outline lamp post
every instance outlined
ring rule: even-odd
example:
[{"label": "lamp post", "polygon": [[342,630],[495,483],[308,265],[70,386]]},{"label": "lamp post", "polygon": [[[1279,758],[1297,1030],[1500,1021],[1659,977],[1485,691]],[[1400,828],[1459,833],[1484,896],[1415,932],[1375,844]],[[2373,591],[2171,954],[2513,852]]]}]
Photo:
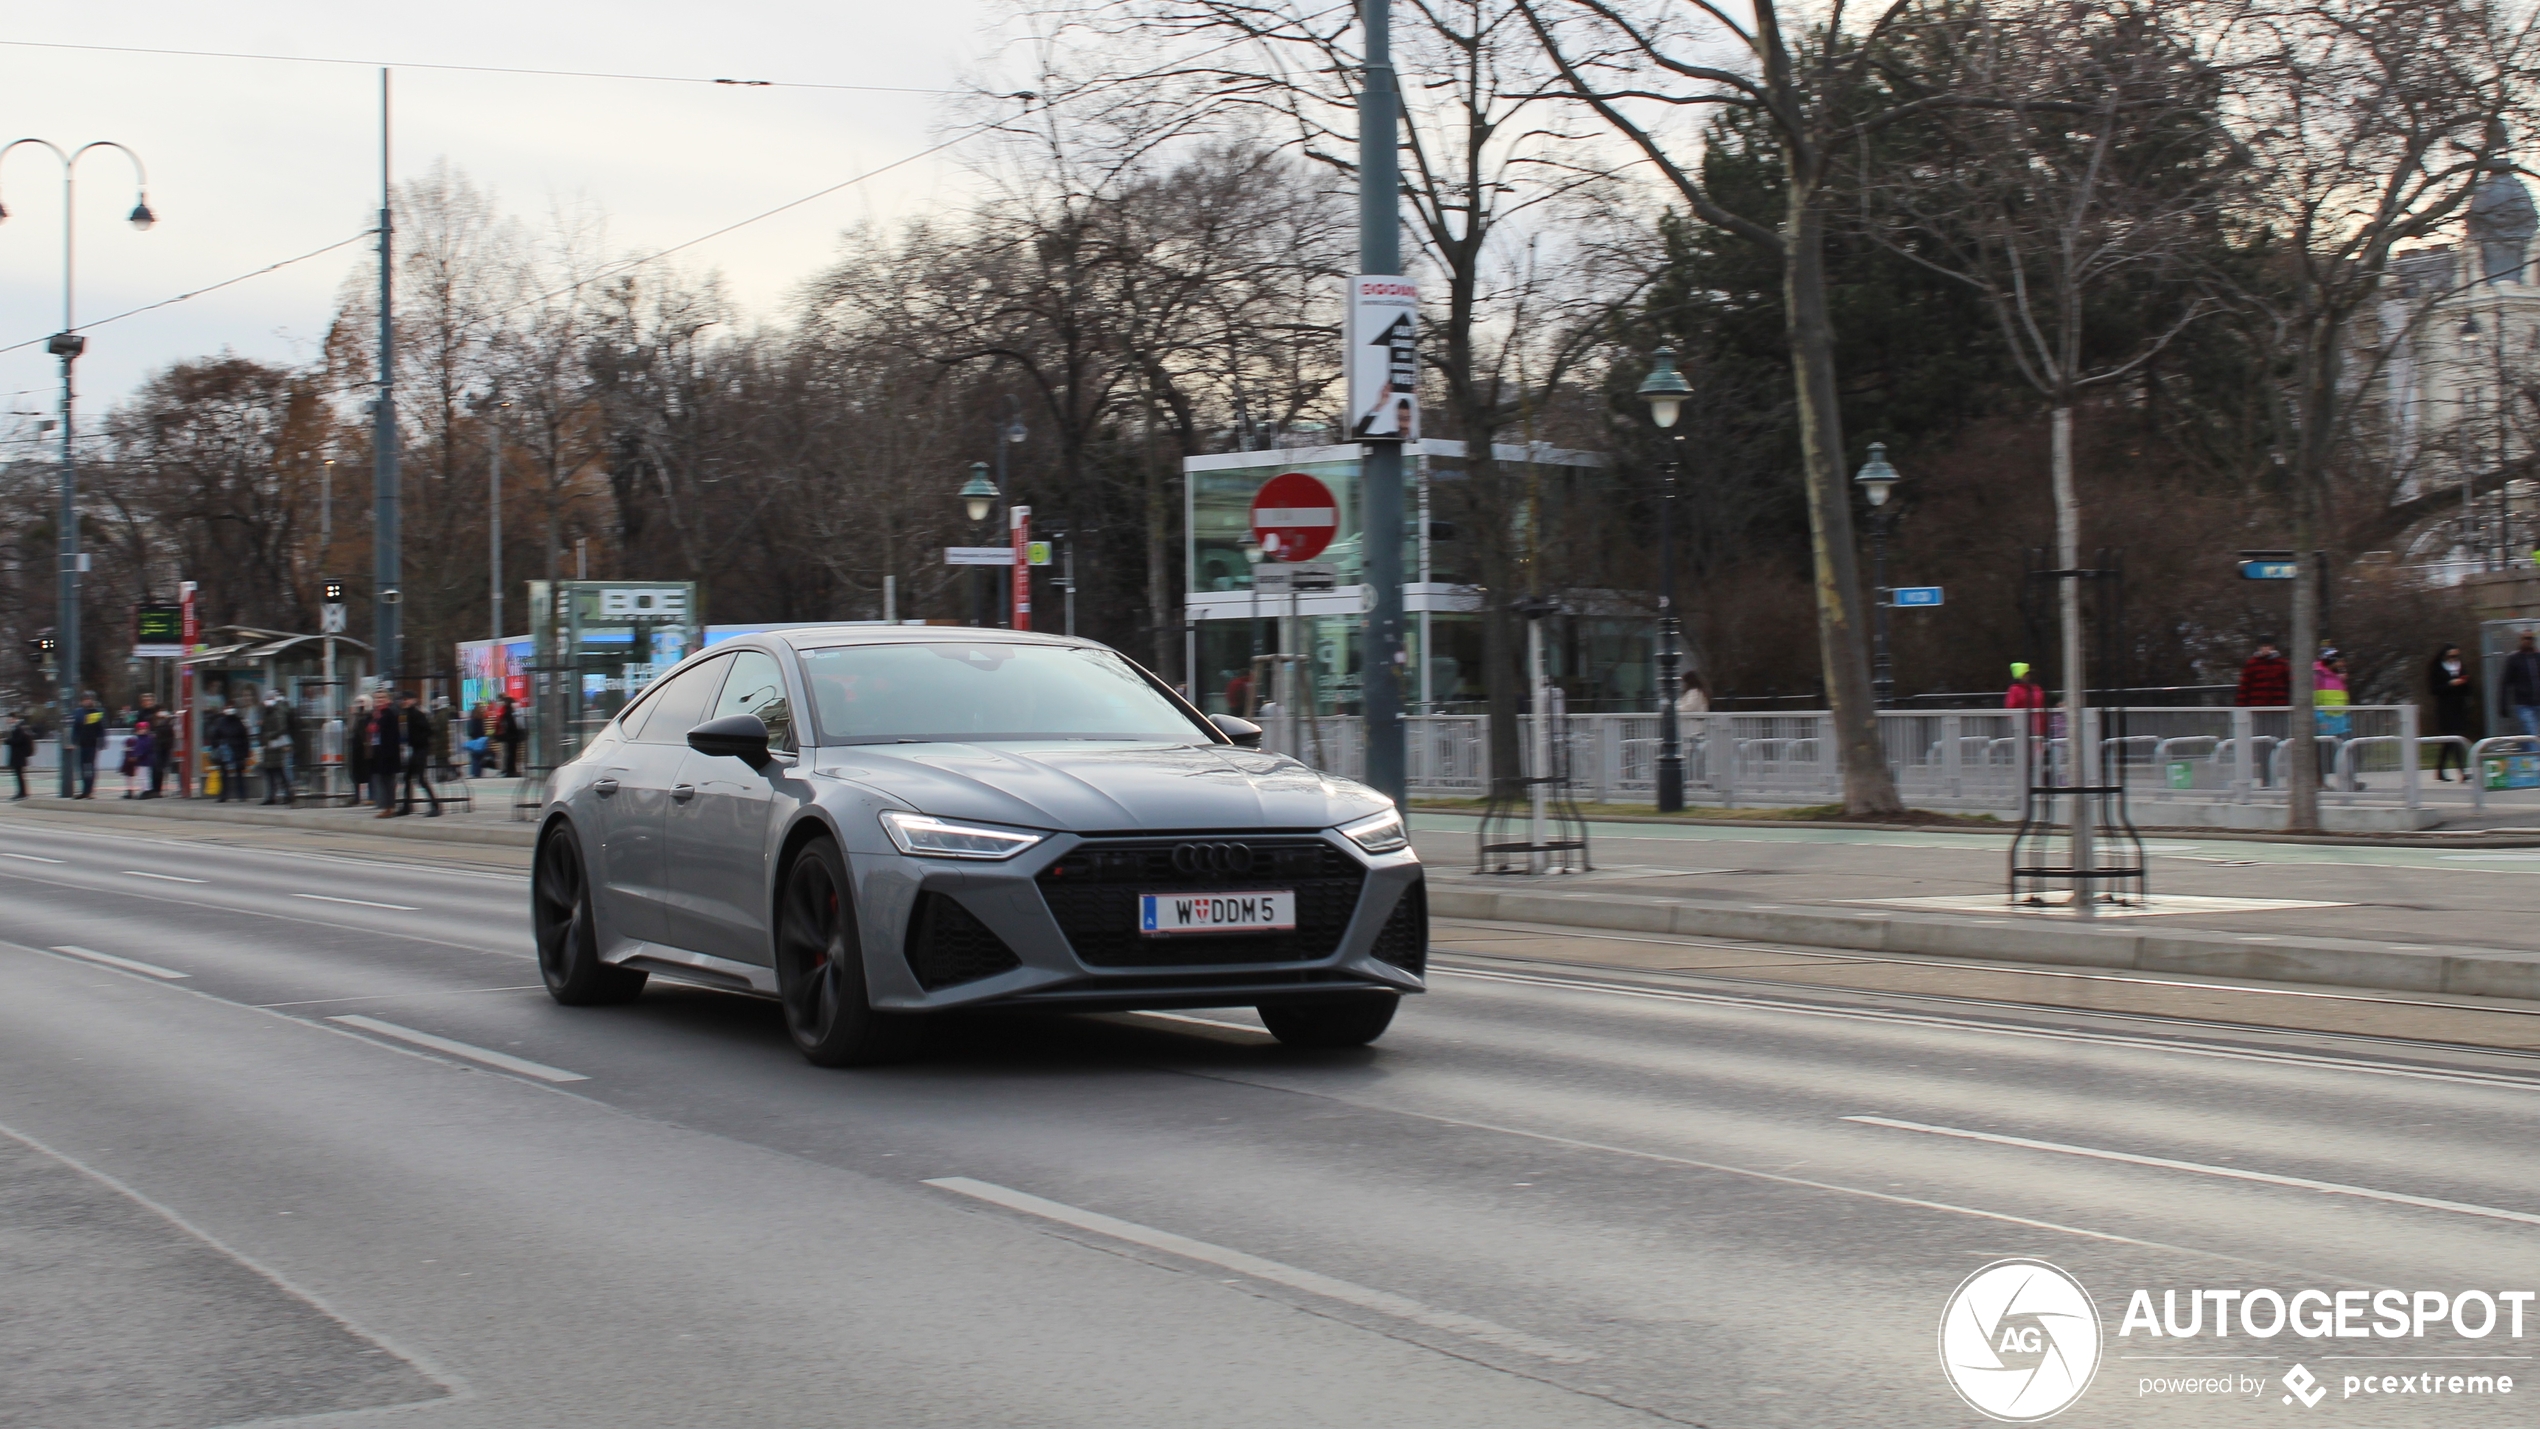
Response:
[{"label": "lamp post", "polygon": [[[1018,447],[1028,438],[1028,431],[1020,416],[1021,401],[1008,394],[1008,421],[1000,427],[997,441],[996,485],[1000,492],[1011,490],[1008,468],[1008,453],[1010,448]],[[1013,624],[1010,614],[1007,623]]]},{"label": "lamp post", "polygon": [[[1258,570],[1267,553],[1259,539],[1248,529],[1238,539],[1238,546],[1249,568],[1247,577],[1250,600],[1250,613],[1248,621],[1249,659],[1245,672],[1247,703],[1256,709],[1259,702],[1257,684],[1262,653],[1259,621]],[[1230,712],[1250,719],[1251,709]]]},{"label": "lamp post", "polygon": [[[970,467],[970,477],[957,494],[974,529],[974,539],[978,539],[978,528],[985,524],[1000,495],[1000,486],[989,479],[987,462],[973,462]],[[974,578],[974,626],[986,626],[992,623],[990,609],[991,597],[987,574],[983,568]]]},{"label": "lamp post", "polygon": [[[87,558],[80,548],[74,442],[74,363],[84,350],[86,338],[77,332],[74,316],[75,171],[78,161],[95,149],[112,149],[124,154],[135,169],[137,200],[126,221],[145,232],[157,221],[146,199],[146,171],[137,155],[119,143],[97,140],[68,153],[45,139],[23,138],[0,148],[0,162],[23,145],[37,145],[51,152],[63,164],[63,327],[47,341],[47,351],[61,360],[62,383],[57,576],[57,696],[67,752],[72,714],[76,707],[81,659],[80,577]],[[66,753],[60,761],[59,795],[69,799],[76,791],[76,761]],[[0,221],[8,217],[5,205],[0,205]]]},{"label": "lamp post", "polygon": [[473,398],[471,404],[490,424],[489,457],[489,573],[491,639],[499,643],[504,636],[501,514],[502,488],[502,412],[513,404],[501,397],[497,389]]},{"label": "lamp post", "polygon": [[[1669,443],[1661,510],[1658,651],[1660,746],[1657,768],[1656,808],[1663,813],[1681,811],[1684,806],[1683,773],[1678,707],[1680,679],[1679,624],[1673,601],[1672,528],[1681,464],[1682,432],[1674,432]],[[1693,392],[1677,368],[1673,348],[1661,347],[1654,355],[1652,368],[1636,394],[1649,404],[1654,423],[1664,432],[1675,428],[1683,404]]]},{"label": "lamp post", "polygon": [[1884,443],[1872,443],[1868,459],[1854,478],[1870,502],[1873,549],[1874,635],[1873,686],[1876,706],[1885,710],[1893,705],[1894,685],[1889,640],[1890,591],[1887,580],[1887,541],[1894,514],[1887,505],[1892,488],[1902,477],[1887,459]]}]

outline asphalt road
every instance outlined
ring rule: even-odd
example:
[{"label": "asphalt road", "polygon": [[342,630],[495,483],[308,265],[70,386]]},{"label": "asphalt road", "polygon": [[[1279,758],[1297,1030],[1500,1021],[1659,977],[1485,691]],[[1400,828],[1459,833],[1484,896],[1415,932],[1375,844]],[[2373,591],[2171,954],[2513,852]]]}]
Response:
[{"label": "asphalt road", "polygon": [[[1518,930],[1443,926],[1437,985],[1369,1052],[1305,1055],[1274,1046],[1247,1012],[948,1024],[924,1062],[874,1072],[819,1072],[793,1055],[769,1004],[659,983],[628,1008],[563,1010],[534,986],[522,877],[499,869],[0,825],[0,1426],[419,1425],[1959,1425],[1985,1422],[1950,1390],[1934,1349],[1943,1304],[1965,1276],[2003,1256],[2045,1258],[2088,1285],[2106,1330],[2098,1379],[2058,1423],[2229,1423],[2314,1414],[2355,1424],[2527,1424],[2540,1375],[2540,1301],[2525,1305],[2524,1336],[2371,1338],[2157,1339],[2118,1326],[2133,1289],[2540,1290],[2540,1076],[2521,1008],[2388,1003],[2398,1038],[2359,1000],[2343,1034],[2234,1027],[2205,1014],[2218,990],[2192,1008],[2022,1006],[2015,972],[1901,983],[1870,959],[1853,987],[1801,956],[1685,943],[1616,968]],[[2530,1375],[2508,1396],[2344,1396],[2336,1386],[2384,1370]],[[2141,1392],[2181,1370],[2260,1376],[2264,1391],[2229,1398]],[[2275,1384],[2298,1361],[2332,1386],[2315,1410],[2287,1405]]]}]

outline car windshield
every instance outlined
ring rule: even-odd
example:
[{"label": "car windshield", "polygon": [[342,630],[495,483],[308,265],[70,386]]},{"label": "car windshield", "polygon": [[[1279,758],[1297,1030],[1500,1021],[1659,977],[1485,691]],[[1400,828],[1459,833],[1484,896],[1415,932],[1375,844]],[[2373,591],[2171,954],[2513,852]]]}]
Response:
[{"label": "car windshield", "polygon": [[1120,656],[1107,650],[991,641],[947,641],[846,646],[805,651],[802,660],[820,739],[825,744],[924,741],[968,742],[1073,739],[1207,743],[1210,736]]}]

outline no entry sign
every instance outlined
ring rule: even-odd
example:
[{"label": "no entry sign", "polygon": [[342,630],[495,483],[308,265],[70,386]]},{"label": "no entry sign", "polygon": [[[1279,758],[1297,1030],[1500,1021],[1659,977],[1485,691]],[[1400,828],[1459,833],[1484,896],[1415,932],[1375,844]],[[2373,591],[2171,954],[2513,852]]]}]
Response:
[{"label": "no entry sign", "polygon": [[1251,507],[1252,533],[1272,557],[1281,562],[1309,561],[1323,553],[1336,535],[1338,508],[1332,492],[1323,482],[1305,473],[1289,472],[1274,477],[1259,487]]}]

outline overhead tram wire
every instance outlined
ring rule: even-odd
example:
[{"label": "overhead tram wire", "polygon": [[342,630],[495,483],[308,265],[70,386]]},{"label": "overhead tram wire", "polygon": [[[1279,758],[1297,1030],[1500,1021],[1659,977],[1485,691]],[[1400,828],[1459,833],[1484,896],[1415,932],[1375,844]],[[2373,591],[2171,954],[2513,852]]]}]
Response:
[{"label": "overhead tram wire", "polygon": [[954,95],[972,91],[927,87],[867,85],[693,76],[559,70],[481,65],[377,60],[255,52],[231,52],[0,39],[0,46],[137,55],[221,59],[537,77],[571,78],[758,88],[778,88],[858,93]]},{"label": "overhead tram wire", "polygon": [[[312,259],[373,236],[377,230],[369,229],[290,259],[282,260],[210,285],[79,325],[82,332],[140,314],[186,301]],[[52,334],[0,347],[0,355],[49,341]]]}]

